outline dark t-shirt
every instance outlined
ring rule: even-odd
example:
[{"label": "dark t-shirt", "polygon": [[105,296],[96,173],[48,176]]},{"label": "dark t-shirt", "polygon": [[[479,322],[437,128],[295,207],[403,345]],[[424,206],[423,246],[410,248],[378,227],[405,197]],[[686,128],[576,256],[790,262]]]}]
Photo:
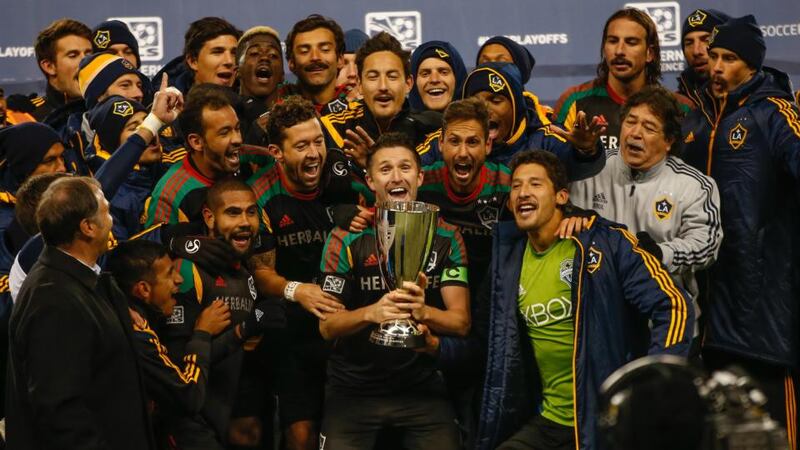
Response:
[{"label": "dark t-shirt", "polygon": [[[337,339],[328,364],[328,382],[331,387],[359,395],[380,396],[421,389],[436,379],[434,360],[429,356],[409,349],[387,348],[369,342],[369,335],[376,326],[368,326],[354,334]],[[381,275],[374,228],[358,233],[350,233],[337,227],[331,233],[326,243],[324,258],[321,263],[322,276],[320,282],[322,289],[340,299],[348,310],[354,310],[377,302],[388,290]],[[439,288],[452,285],[468,287],[466,251],[459,232],[455,227],[440,220],[433,240],[431,253],[423,271],[428,276],[429,284],[426,290],[426,304],[445,309]]]},{"label": "dark t-shirt", "polygon": [[417,197],[421,201],[440,206],[440,217],[447,222],[456,226],[464,240],[469,258],[469,267],[470,287],[473,300],[488,269],[491,261],[492,227],[499,220],[510,213],[505,206],[510,183],[510,171],[505,165],[486,162],[479,176],[480,182],[474,191],[468,195],[461,195],[454,192],[450,185],[446,165],[442,162],[438,162],[424,168],[424,180]]},{"label": "dark t-shirt", "polygon": [[[330,151],[326,160],[322,184],[323,188],[309,193],[294,192],[288,185],[280,165],[274,160],[253,175],[248,181],[256,194],[258,206],[263,210],[262,218],[276,248],[276,271],[288,280],[310,283],[314,282],[327,235],[333,227],[332,206],[339,203],[350,204],[365,203],[364,195],[372,196],[369,190],[350,173],[339,152]],[[319,336],[317,319],[296,303],[290,303],[287,307],[287,317],[290,333],[298,333],[303,336]]]}]

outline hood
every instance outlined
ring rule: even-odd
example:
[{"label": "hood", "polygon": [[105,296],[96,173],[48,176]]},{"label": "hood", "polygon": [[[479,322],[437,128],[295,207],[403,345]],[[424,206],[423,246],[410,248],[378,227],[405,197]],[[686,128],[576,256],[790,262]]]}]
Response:
[{"label": "hood", "polygon": [[152,85],[155,91],[161,84],[162,73],[167,73],[169,79],[168,84],[175,87],[179,90],[186,96],[194,81],[193,73],[185,63],[182,55],[171,59],[152,79]]},{"label": "hood", "polygon": [[453,90],[453,96],[451,100],[455,100],[459,98],[467,72],[462,58],[456,48],[449,43],[444,41],[429,41],[421,45],[415,49],[411,56],[411,72],[414,83],[408,97],[411,107],[416,110],[421,111],[426,109],[416,85],[417,72],[419,67],[423,60],[423,56],[430,57],[430,51],[433,49],[439,49],[447,55],[446,58],[440,58],[449,63],[455,76],[456,83]]},{"label": "hood", "polygon": [[491,62],[480,65],[470,73],[465,80],[461,98],[466,98],[483,91],[491,92],[507,96],[511,100],[514,118],[511,128],[511,136],[506,140],[506,144],[513,144],[521,137],[528,125],[529,119],[529,111],[519,70],[515,64]]}]

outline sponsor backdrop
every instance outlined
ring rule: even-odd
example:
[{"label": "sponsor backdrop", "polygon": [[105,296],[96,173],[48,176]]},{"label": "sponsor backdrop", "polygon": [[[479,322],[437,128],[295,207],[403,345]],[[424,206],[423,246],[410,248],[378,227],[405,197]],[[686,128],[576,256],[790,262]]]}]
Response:
[{"label": "sponsor backdrop", "polygon": [[428,40],[447,40],[458,48],[468,67],[473,67],[479,45],[490,37],[499,34],[505,35],[526,46],[538,60],[528,87],[551,104],[566,87],[593,78],[598,60],[603,23],[613,11],[627,5],[647,10],[658,26],[661,41],[663,82],[672,89],[676,86],[675,77],[685,67],[680,44],[681,28],[684,17],[699,7],[714,7],[735,16],[754,13],[766,36],[768,64],[788,72],[796,86],[800,84],[800,0],[765,0],[758,2],[740,0],[640,2],[632,3],[610,0],[565,0],[557,1],[507,0],[314,0],[292,1],[260,0],[140,0],[94,1],[26,0],[18,2],[4,0],[0,20],[0,84],[9,93],[43,91],[43,81],[35,61],[33,42],[38,31],[56,18],[73,17],[91,26],[109,18],[117,18],[127,23],[139,41],[144,73],[151,76],[164,64],[181,53],[184,31],[190,22],[203,16],[216,15],[224,17],[242,29],[257,25],[269,25],[277,29],[284,38],[293,23],[311,13],[319,13],[336,19],[344,29],[361,28],[369,34],[385,31],[392,33],[410,49]]}]

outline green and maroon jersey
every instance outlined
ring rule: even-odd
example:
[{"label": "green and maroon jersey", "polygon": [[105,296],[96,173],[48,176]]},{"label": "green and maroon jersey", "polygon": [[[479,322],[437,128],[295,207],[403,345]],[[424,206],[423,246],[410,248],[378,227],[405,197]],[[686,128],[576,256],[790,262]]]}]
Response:
[{"label": "green and maroon jersey", "polygon": [[207,189],[215,182],[201,174],[194,165],[190,157],[185,157],[183,161],[172,165],[158,182],[144,208],[145,214],[143,218],[144,227],[149,227],[156,223],[165,223],[174,224],[180,222],[198,221],[202,219],[202,208],[205,198]]},{"label": "green and maroon jersey", "polygon": [[[408,349],[385,348],[369,342],[369,335],[375,327],[366,327],[358,332],[338,339],[328,363],[328,383],[338,389],[342,389],[357,395],[378,395],[395,394],[421,388],[436,378],[435,366],[431,357]],[[374,228],[370,227],[359,233],[352,233],[337,227],[333,230],[327,240],[320,266],[322,273],[319,283],[324,291],[338,298],[349,311],[375,303],[389,291],[382,278]],[[431,252],[423,270],[429,281],[426,291],[426,303],[445,310],[440,288],[447,286],[468,286],[466,249],[457,228],[440,219],[433,240]]]},{"label": "green and maroon jersey", "polygon": [[[337,152],[329,151],[324,168],[322,187],[312,192],[296,192],[290,188],[280,164],[273,160],[253,175],[247,182],[253,189],[262,212],[262,220],[276,248],[276,272],[289,280],[312,283],[318,274],[318,267],[326,238],[333,226],[332,207],[337,204],[365,204],[369,202],[365,195],[372,199],[372,193],[351,174]],[[286,312],[292,330],[304,330],[312,335],[318,335],[318,326],[316,317],[305,311],[297,303],[290,303]]]},{"label": "green and maroon jersey", "polygon": [[474,191],[466,195],[454,192],[450,184],[447,165],[440,161],[424,168],[424,181],[418,192],[418,200],[437,205],[440,209],[440,217],[458,228],[465,244],[469,258],[469,271],[473,296],[477,291],[490,264],[492,240],[492,226],[510,213],[505,206],[510,184],[511,172],[505,165],[489,162],[485,163],[479,175],[480,181]]}]

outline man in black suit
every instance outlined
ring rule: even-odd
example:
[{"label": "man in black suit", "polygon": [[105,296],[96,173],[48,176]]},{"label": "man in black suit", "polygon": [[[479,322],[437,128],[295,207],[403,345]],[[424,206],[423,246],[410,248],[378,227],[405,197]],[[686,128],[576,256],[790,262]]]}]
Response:
[{"label": "man in black suit", "polygon": [[46,245],[20,291],[10,322],[9,377],[7,387],[7,448],[28,449],[154,449],[149,425],[139,370],[130,334],[132,329],[124,295],[108,274],[102,274],[96,260],[106,251],[112,223],[108,204],[96,180],[82,177],[67,177],[55,181],[45,192],[37,209],[36,219]]}]

